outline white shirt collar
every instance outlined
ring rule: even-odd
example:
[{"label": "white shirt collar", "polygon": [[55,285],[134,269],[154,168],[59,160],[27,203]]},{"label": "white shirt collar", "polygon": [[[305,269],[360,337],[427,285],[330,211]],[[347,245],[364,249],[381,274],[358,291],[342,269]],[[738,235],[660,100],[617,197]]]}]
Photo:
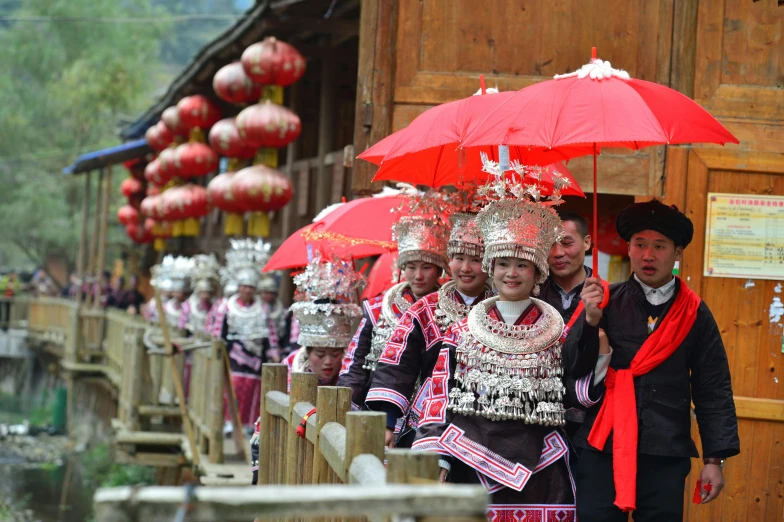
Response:
[{"label": "white shirt collar", "polygon": [[674,295],[676,278],[674,276],[671,281],[658,288],[652,288],[641,281],[636,274],[634,276],[635,280],[639,283],[644,293],[646,299],[651,305],[658,306],[668,301]]},{"label": "white shirt collar", "polygon": [[531,303],[530,299],[519,301],[496,301],[496,307],[503,317],[505,323],[510,324],[514,324],[528,307]]},{"label": "white shirt collar", "polygon": [[465,305],[470,306],[472,306],[475,301],[478,297],[472,297],[467,295],[463,293],[458,290],[455,291],[459,294],[463,301]]}]

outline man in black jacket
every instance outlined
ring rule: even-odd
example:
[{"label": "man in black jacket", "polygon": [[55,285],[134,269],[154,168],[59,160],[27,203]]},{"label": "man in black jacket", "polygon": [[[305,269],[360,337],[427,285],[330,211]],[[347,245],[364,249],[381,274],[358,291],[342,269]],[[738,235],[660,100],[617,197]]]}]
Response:
[{"label": "man in black jacket", "polygon": [[[708,307],[679,279],[672,276],[673,266],[693,237],[693,223],[682,213],[655,200],[631,205],[618,216],[616,226],[621,237],[629,242],[629,253],[633,275],[629,280],[611,287],[609,304],[600,317],[587,318],[582,333],[583,338],[598,335],[598,327],[604,328],[613,352],[606,380],[597,385],[591,375],[577,383],[578,395],[589,409],[574,443],[583,448],[577,471],[577,511],[580,522],[627,521],[628,511],[634,511],[635,522],[670,522],[682,520],[684,484],[691,467],[690,458],[699,456],[690,434],[690,401],[694,403],[702,444],[704,466],[700,474],[702,503],[708,503],[717,497],[724,485],[722,470],[725,458],[739,454],[739,439],[727,357],[717,325]],[[595,284],[586,284],[585,292],[601,291]]]}]

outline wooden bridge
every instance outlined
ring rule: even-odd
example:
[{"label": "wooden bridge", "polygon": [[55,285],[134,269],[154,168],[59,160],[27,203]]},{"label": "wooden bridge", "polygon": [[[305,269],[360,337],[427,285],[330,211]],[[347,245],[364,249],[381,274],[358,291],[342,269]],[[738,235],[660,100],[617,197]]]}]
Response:
[{"label": "wooden bridge", "polygon": [[[224,390],[230,391],[226,353],[222,341],[204,337],[188,337],[149,325],[137,317],[120,312],[83,309],[67,299],[9,299],[0,320],[0,326],[27,331],[29,345],[59,356],[69,390],[69,424],[74,418],[72,391],[79,379],[101,376],[116,390],[115,455],[119,462],[195,470],[199,485],[180,487],[115,488],[99,491],[95,497],[97,519],[102,522],[169,521],[186,505],[190,520],[283,520],[287,518],[329,517],[335,520],[388,520],[392,517],[425,517],[429,520],[484,520],[488,497],[483,487],[439,485],[438,455],[404,450],[386,450],[384,443],[386,415],[379,412],[350,412],[350,388],[319,387],[315,373],[293,373],[289,389],[287,367],[282,364],[265,364],[262,368],[262,396],[259,459],[259,488],[249,488],[251,481],[247,444],[237,426],[234,441],[224,441]],[[191,353],[190,384],[187,395],[183,389],[186,353]],[[304,438],[296,433],[303,419],[314,407],[317,411],[306,420]],[[236,419],[236,404],[229,400],[233,415]]]}]

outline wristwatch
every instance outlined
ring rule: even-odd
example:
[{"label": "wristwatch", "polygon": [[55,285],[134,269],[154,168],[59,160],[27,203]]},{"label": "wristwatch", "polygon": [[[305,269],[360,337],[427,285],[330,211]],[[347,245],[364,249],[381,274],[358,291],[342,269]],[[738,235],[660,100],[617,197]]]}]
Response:
[{"label": "wristwatch", "polygon": [[706,464],[713,464],[717,465],[723,470],[724,468],[726,459],[722,458],[714,457],[705,457],[703,460],[705,465]]}]

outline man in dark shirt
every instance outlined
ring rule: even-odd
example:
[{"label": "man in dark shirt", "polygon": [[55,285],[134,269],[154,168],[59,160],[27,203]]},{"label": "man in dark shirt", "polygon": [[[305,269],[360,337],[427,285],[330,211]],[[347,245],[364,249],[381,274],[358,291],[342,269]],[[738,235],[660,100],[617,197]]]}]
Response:
[{"label": "man in dark shirt", "polygon": [[[682,212],[655,201],[632,204],[619,214],[616,225],[619,235],[629,243],[629,254],[633,274],[630,280],[611,286],[609,305],[599,314],[586,318],[582,333],[583,340],[598,335],[598,326],[605,331],[613,351],[606,379],[597,383],[591,375],[578,381],[577,388],[589,408],[574,443],[583,448],[577,470],[577,512],[580,522],[625,522],[632,510],[635,522],[676,522],[682,520],[684,484],[691,467],[690,458],[699,456],[690,431],[692,401],[699,428],[704,464],[700,475],[702,504],[708,503],[718,496],[724,486],[723,459],[739,454],[739,438],[727,356],[716,322],[706,304],[678,278],[672,275],[674,266],[693,237],[693,224]],[[596,279],[589,279],[584,293],[597,291]]]}]

